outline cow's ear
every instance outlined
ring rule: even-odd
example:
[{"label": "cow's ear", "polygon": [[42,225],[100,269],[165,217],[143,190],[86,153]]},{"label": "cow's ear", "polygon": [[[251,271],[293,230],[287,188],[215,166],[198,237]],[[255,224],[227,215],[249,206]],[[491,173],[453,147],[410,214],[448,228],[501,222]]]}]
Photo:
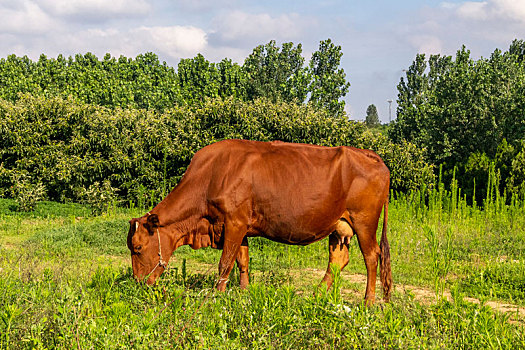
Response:
[{"label": "cow's ear", "polygon": [[157,214],[152,214],[147,217],[147,221],[148,225],[151,229],[155,229],[159,227],[159,219]]},{"label": "cow's ear", "polygon": [[127,240],[127,244],[129,249],[132,250],[132,238],[134,235],[136,231],[138,223],[137,219],[132,219],[128,222],[130,222],[130,228],[128,232]]}]

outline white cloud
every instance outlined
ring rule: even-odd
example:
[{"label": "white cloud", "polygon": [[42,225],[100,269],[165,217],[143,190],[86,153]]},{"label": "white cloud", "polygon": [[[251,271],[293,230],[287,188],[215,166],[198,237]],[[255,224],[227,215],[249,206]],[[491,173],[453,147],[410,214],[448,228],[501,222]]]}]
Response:
[{"label": "white cloud", "polygon": [[202,51],[207,46],[207,36],[204,30],[191,26],[170,26],[162,27],[142,27],[131,32],[137,34],[139,41],[145,46],[150,46],[154,50],[158,50],[172,57],[184,57],[193,56]]},{"label": "white cloud", "polygon": [[123,55],[129,57],[133,57],[141,53],[151,51],[161,56],[163,60],[168,60],[173,65],[177,65],[179,58],[193,57],[198,53],[204,50],[207,45],[206,33],[201,28],[180,26],[162,27],[143,27],[127,30],[121,30],[114,28],[104,29],[90,29],[65,35],[61,43],[62,47],[67,47],[69,51],[81,53],[89,51],[101,57],[108,52],[113,56]]},{"label": "white cloud", "polygon": [[214,11],[218,9],[231,8],[238,0],[179,0],[174,4],[183,10],[192,12],[197,11],[201,12],[202,11],[209,11],[213,10]]},{"label": "white cloud", "polygon": [[443,52],[443,44],[441,40],[438,36],[421,34],[419,34],[410,36],[408,39],[412,46],[416,48],[418,53],[423,53],[428,55],[433,54],[439,54]]},{"label": "white cloud", "polygon": [[57,25],[54,20],[50,17],[36,4],[32,1],[23,0],[19,2],[14,2],[4,1],[0,2],[0,11],[2,18],[0,21],[0,31],[3,34],[9,33],[14,34],[29,34],[34,33],[36,34],[50,30]]},{"label": "white cloud", "polygon": [[89,21],[100,21],[117,17],[132,17],[145,15],[151,10],[151,6],[144,0],[35,0],[43,8],[51,14],[55,16],[70,18],[77,18]]},{"label": "white cloud", "polygon": [[460,17],[468,19],[484,20],[487,19],[487,2],[467,2],[457,7],[457,13]]},{"label": "white cloud", "polygon": [[43,36],[47,34],[54,33],[60,36],[62,30],[73,31],[83,22],[100,22],[108,19],[146,15],[150,9],[150,5],[143,0],[23,0],[19,1],[3,0],[0,3],[0,34],[4,35],[9,34],[21,35],[30,34],[37,36]]},{"label": "white cloud", "polygon": [[97,28],[71,31],[63,30],[38,36],[29,35],[21,43],[20,36],[0,34],[0,56],[6,56],[13,53],[20,56],[27,55],[33,59],[37,59],[42,52],[50,57],[56,57],[59,53],[66,56],[91,52],[101,59],[107,52],[116,57],[123,55],[130,58],[149,51],[156,53],[162,61],[167,61],[171,66],[176,66],[181,58],[194,57],[197,53],[206,51],[207,45],[206,33],[201,28],[180,26],[164,27],[142,27],[131,29],[110,28],[104,29]]},{"label": "white cloud", "polygon": [[493,0],[498,6],[499,9],[504,15],[514,19],[520,22],[525,22],[525,2],[521,0]]},{"label": "white cloud", "polygon": [[461,18],[483,21],[491,20],[510,20],[525,23],[525,1],[521,0],[489,0],[481,2],[468,1],[456,7],[457,15]]},{"label": "white cloud", "polygon": [[438,53],[448,55],[454,55],[463,44],[470,50],[474,58],[486,57],[497,48],[505,51],[513,39],[525,37],[525,0],[496,0],[474,1],[470,0],[458,3],[448,2],[442,2],[439,6],[433,7],[427,6],[422,8],[410,18],[405,19],[405,24],[394,30],[399,41],[408,43],[416,51],[422,53]]},{"label": "white cloud", "polygon": [[284,14],[274,17],[266,13],[252,14],[240,11],[235,11],[222,15],[215,19],[215,32],[222,41],[233,43],[237,42],[242,45],[248,42],[253,43],[259,43],[266,42],[272,39],[285,40],[291,40],[299,38],[304,34],[307,26],[315,26],[315,21],[306,19],[294,13],[288,14]]}]

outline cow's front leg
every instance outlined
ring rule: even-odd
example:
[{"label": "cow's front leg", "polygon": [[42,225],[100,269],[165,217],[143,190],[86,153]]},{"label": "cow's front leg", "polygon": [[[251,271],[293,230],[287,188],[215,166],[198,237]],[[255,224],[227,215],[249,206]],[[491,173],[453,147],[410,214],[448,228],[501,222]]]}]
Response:
[{"label": "cow's front leg", "polygon": [[342,270],[348,264],[349,260],[349,249],[348,243],[342,241],[341,237],[336,233],[332,233],[329,237],[329,261],[328,265],[327,270],[321,284],[325,284],[328,290],[331,286],[333,281],[332,270],[332,266],[337,266],[338,269]]},{"label": "cow's front leg", "polygon": [[243,238],[237,257],[236,261],[239,269],[240,277],[240,288],[243,289],[247,288],[249,284],[249,276],[248,272],[249,264],[249,251],[248,242],[246,237]]},{"label": "cow's front leg", "polygon": [[[217,285],[217,290],[222,291],[226,290],[226,285],[228,281],[228,277],[233,267],[234,262],[238,257],[241,246],[246,233],[246,229],[243,230],[242,227],[226,224],[225,227],[225,236],[222,255],[219,264],[219,279]],[[247,256],[247,249],[246,252],[246,257]]]}]

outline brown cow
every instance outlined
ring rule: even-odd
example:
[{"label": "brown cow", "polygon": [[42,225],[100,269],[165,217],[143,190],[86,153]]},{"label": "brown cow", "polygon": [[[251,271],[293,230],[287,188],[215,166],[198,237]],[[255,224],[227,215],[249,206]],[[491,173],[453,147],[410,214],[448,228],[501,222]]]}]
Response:
[{"label": "brown cow", "polygon": [[[327,147],[279,142],[262,142],[239,140],[225,140],[205,147],[196,153],[181,181],[164,200],[143,217],[131,219],[127,245],[131,251],[133,274],[138,281],[147,278],[147,284],[152,284],[163,271],[174,250],[183,245],[189,245],[194,249],[211,246],[223,250],[219,265],[219,278],[217,289],[224,290],[235,259],[240,270],[240,286],[245,289],[248,284],[248,237],[260,236],[279,242],[297,245],[307,245],[329,236],[329,264],[323,281],[329,289],[332,283],[331,264],[344,268],[349,260],[348,248],[350,239],[356,234],[365,262],[368,276],[365,298],[367,303],[374,303],[377,268],[379,258],[384,300],[389,300],[392,283],[389,247],[386,234],[389,185],[389,171],[379,156],[372,151],[346,147]],[[375,240],[378,221],[384,206],[384,220],[380,248]]]}]

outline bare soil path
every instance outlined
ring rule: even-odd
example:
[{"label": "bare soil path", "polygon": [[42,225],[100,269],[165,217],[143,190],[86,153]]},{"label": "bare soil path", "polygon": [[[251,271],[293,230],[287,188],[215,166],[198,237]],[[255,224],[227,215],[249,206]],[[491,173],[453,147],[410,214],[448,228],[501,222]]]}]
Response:
[{"label": "bare soil path", "polygon": [[[436,294],[432,289],[418,286],[399,284],[394,283],[395,292],[402,294],[411,294],[416,301],[426,304],[430,304],[436,302]],[[503,313],[508,313],[511,317],[511,321],[516,321],[521,323],[525,323],[525,307],[508,303],[496,301],[485,301],[485,305],[489,306],[495,311]],[[343,270],[341,277],[345,280],[360,286],[359,290],[351,289],[342,289],[342,294],[353,299],[354,298],[363,298],[363,294],[366,286],[366,275],[348,273]],[[324,275],[325,271],[316,269],[308,269],[321,279]],[[465,301],[478,304],[482,302],[479,299],[470,297],[464,297]],[[443,296],[449,300],[452,300],[451,292],[445,291]],[[378,280],[376,287],[377,293],[380,297],[380,285]]]}]

